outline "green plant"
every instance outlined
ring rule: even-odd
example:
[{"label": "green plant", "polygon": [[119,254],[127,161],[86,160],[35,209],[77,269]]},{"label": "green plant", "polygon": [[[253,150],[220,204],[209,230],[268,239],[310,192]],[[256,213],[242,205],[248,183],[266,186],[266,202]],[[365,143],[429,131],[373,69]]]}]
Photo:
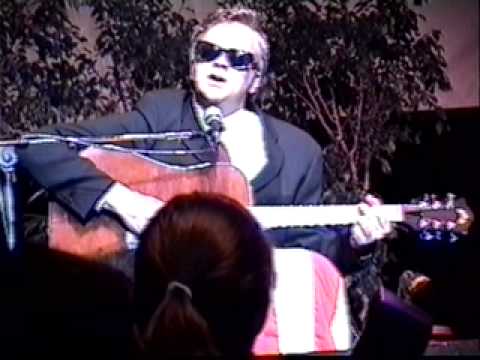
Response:
[{"label": "green plant", "polygon": [[[84,1],[28,0],[8,0],[0,4],[0,98],[2,105],[0,112],[0,128],[4,137],[11,137],[42,126],[54,123],[77,122],[118,110],[118,104],[122,105],[121,110],[129,110],[134,102],[146,91],[163,87],[185,87],[188,81],[188,50],[189,37],[196,22],[194,17],[187,18],[175,10],[171,2],[166,0],[144,0],[132,2],[115,0]],[[90,6],[100,32],[96,42],[96,52],[92,53],[86,45],[86,40],[67,15],[68,6]],[[98,72],[96,64],[100,57],[111,60],[107,71]],[[186,7],[182,11],[189,12]]]},{"label": "green plant", "polygon": [[318,136],[325,144],[324,148],[328,178],[325,194],[327,201],[334,202],[354,201],[370,190],[371,169],[377,162],[387,174],[390,170],[390,160],[398,142],[415,140],[408,123],[409,114],[420,109],[436,110],[441,115],[435,94],[438,89],[449,90],[450,84],[447,76],[440,31],[436,30],[427,34],[420,33],[418,22],[425,19],[413,10],[406,0],[371,0],[353,1],[345,0],[305,1],[282,0],[273,2],[249,0],[242,1],[228,0],[219,3],[230,6],[240,4],[257,9],[264,14],[272,47],[271,76],[272,96],[264,102],[264,106],[291,122],[296,123],[313,133],[319,132]]},{"label": "green plant", "polygon": [[0,122],[3,136],[12,136],[50,123],[73,122],[95,115],[101,108],[99,100],[101,86],[101,79],[95,71],[95,63],[87,49],[83,46],[85,39],[80,35],[78,30],[67,18],[63,2],[53,0],[37,1],[10,1],[3,2],[0,6],[0,98],[2,105],[0,112]]},{"label": "green plant", "polygon": [[93,10],[93,14],[101,32],[96,41],[100,56],[109,57],[112,61],[108,73],[110,89],[118,98],[123,106],[123,110],[128,110],[143,93],[155,89],[169,87],[185,87],[188,82],[188,44],[193,27],[197,22],[188,8],[180,9],[192,15],[190,19],[177,12],[170,1],[160,0],[140,0],[135,2],[112,0],[88,1]]}]

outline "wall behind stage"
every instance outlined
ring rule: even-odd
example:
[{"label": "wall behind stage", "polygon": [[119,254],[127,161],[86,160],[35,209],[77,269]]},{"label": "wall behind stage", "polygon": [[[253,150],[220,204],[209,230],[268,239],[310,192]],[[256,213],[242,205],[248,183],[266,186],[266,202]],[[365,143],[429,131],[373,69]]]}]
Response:
[{"label": "wall behind stage", "polygon": [[421,31],[429,31],[433,29],[441,29],[443,36],[442,43],[445,48],[445,55],[448,66],[448,73],[453,87],[452,91],[438,94],[440,105],[447,108],[455,108],[476,107],[480,106],[479,99],[480,78],[479,65],[480,52],[479,47],[479,0],[431,0],[422,7],[416,7],[417,11],[425,15],[427,21],[421,24]]}]

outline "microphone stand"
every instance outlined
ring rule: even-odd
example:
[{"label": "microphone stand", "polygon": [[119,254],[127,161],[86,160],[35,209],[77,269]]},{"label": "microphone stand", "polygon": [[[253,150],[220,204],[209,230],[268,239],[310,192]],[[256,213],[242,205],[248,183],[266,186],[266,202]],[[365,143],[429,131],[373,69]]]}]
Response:
[{"label": "microphone stand", "polygon": [[18,244],[21,237],[18,224],[20,221],[18,216],[19,212],[17,207],[17,203],[15,200],[17,196],[16,182],[17,182],[15,170],[18,159],[13,146],[9,145],[3,147],[0,143],[0,167],[4,175],[4,180],[2,186],[2,221],[5,233],[7,249],[11,251],[15,250],[17,244]]},{"label": "microphone stand", "polygon": [[218,152],[218,147],[220,143],[220,134],[226,129],[220,119],[213,119],[208,123],[209,127],[206,132],[207,140],[211,148],[216,152]]}]

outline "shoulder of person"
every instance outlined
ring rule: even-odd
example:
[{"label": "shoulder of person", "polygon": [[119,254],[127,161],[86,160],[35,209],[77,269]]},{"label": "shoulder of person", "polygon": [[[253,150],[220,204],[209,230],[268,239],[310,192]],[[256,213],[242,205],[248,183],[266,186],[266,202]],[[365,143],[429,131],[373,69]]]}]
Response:
[{"label": "shoulder of person", "polygon": [[186,91],[181,89],[167,88],[165,89],[160,89],[149,91],[144,94],[139,101],[137,105],[141,105],[146,106],[155,105],[159,106],[164,105],[168,105],[177,103],[179,104],[183,103],[184,98],[186,94]]},{"label": "shoulder of person", "polygon": [[282,145],[306,149],[312,152],[321,152],[321,146],[311,135],[304,130],[284,120],[279,119],[264,112],[260,112],[269,129],[275,133],[271,135],[278,138],[278,142]]},{"label": "shoulder of person", "polygon": [[176,118],[178,114],[182,111],[183,104],[187,93],[185,90],[177,89],[160,89],[158,90],[150,91],[144,94],[135,106],[135,109],[140,112],[149,119],[153,119],[159,117],[166,119],[170,117]]}]

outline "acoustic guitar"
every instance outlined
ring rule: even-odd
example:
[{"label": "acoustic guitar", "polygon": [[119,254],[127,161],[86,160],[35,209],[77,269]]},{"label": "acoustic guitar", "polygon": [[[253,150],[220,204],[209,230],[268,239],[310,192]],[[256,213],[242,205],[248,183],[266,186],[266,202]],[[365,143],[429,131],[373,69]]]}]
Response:
[{"label": "acoustic guitar", "polygon": [[[354,224],[360,215],[357,205],[285,206],[254,206],[253,201],[253,192],[241,172],[227,162],[222,161],[213,166],[193,171],[154,162],[149,159],[129,153],[119,152],[92,147],[82,151],[81,156],[93,162],[95,166],[115,180],[138,192],[155,197],[165,202],[179,194],[197,191],[222,193],[234,198],[249,209],[264,228],[321,226],[328,225]],[[84,257],[99,260],[125,250],[125,239],[127,232],[117,221],[107,215],[101,215],[83,225],[58,204],[52,201],[49,205],[48,231],[50,247]],[[435,202],[431,204],[424,202],[416,204],[382,205],[378,207],[383,217],[392,222],[407,222],[411,227],[420,228],[428,226],[463,232],[467,232],[471,222],[471,217],[467,210],[456,205],[451,199],[445,203]]]}]

